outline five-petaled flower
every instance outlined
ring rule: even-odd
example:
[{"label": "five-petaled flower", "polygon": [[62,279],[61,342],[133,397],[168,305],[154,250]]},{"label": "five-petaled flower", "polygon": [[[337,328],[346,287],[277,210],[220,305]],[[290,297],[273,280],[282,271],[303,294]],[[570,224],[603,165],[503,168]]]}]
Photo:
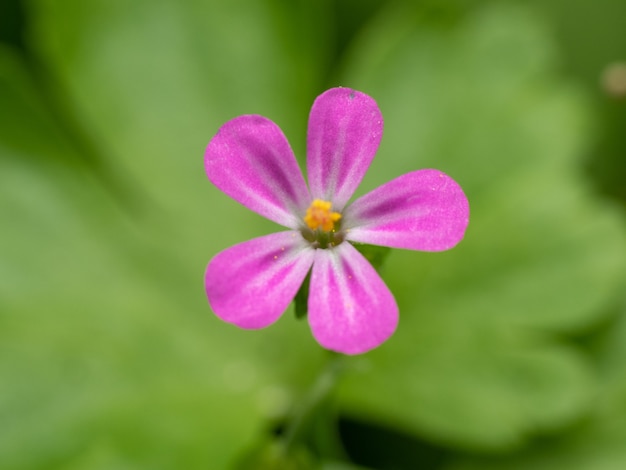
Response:
[{"label": "five-petaled flower", "polygon": [[325,92],[315,100],[309,115],[307,143],[308,188],[286,137],[275,123],[259,115],[246,115],[235,118],[223,125],[207,146],[204,162],[208,178],[222,191],[251,210],[289,229],[242,243],[220,252],[210,262],[205,273],[205,286],[210,305],[219,318],[243,328],[254,329],[268,326],[279,318],[294,298],[307,274],[311,272],[308,304],[308,319],[313,336],[324,348],[348,354],[359,354],[377,347],[391,336],[398,324],[398,308],[393,296],[376,271],[350,242],[424,251],[440,251],[450,249],[463,238],[469,220],[469,204],[461,188],[454,180],[437,170],[419,170],[402,175],[348,204],[349,200],[366,172],[379,146],[383,129],[382,115],[375,101],[365,94],[346,88],[334,88]]}]

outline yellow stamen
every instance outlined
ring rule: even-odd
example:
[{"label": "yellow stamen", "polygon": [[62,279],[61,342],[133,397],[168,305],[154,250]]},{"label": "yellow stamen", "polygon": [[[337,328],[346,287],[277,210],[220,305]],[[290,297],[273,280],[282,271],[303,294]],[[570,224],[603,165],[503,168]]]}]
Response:
[{"label": "yellow stamen", "polygon": [[319,228],[326,232],[332,231],[335,223],[341,218],[341,214],[337,212],[331,212],[332,203],[331,202],[318,199],[314,199],[307,211],[304,220],[308,227],[315,231]]}]

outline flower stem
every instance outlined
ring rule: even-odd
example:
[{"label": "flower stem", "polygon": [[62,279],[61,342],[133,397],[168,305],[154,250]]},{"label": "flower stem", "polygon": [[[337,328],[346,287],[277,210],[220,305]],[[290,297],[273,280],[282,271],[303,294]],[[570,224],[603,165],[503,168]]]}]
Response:
[{"label": "flower stem", "polygon": [[304,439],[313,419],[326,400],[330,397],[345,369],[345,357],[339,354],[332,353],[332,356],[310,389],[303,398],[299,405],[295,407],[291,415],[287,420],[286,427],[282,441],[283,449],[285,453],[290,453]]}]

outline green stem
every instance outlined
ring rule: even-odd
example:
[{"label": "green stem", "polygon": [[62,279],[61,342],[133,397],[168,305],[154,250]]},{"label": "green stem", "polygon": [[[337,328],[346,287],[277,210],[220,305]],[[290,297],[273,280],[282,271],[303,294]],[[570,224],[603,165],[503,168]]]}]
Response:
[{"label": "green stem", "polygon": [[327,364],[301,402],[294,410],[288,420],[282,443],[285,453],[292,451],[297,444],[301,442],[316,412],[325,400],[329,397],[336,386],[345,369],[344,356],[334,353],[332,357]]}]

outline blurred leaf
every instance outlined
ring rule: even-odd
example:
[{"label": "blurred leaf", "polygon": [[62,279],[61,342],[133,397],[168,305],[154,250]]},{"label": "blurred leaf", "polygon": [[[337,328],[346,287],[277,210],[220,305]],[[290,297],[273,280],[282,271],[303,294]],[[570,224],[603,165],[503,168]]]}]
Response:
[{"label": "blurred leaf", "polygon": [[350,456],[351,461],[369,468],[403,470],[437,470],[441,469],[447,457],[445,449],[434,446],[419,439],[413,434],[399,432],[394,426],[383,427],[370,422],[364,422],[357,418],[342,417],[340,424],[341,440],[344,446],[346,454]]},{"label": "blurred leaf", "polygon": [[355,247],[372,265],[377,271],[380,271],[384,263],[391,251],[391,249],[387,247],[377,246],[359,243],[352,243]]},{"label": "blurred leaf", "polygon": [[[204,265],[212,254],[233,243],[274,230],[275,225],[251,214],[208,183],[203,167],[203,152],[208,142],[224,122],[238,115],[258,113],[267,116],[281,126],[298,155],[302,155],[308,111],[320,87],[318,83],[324,72],[317,67],[327,54],[324,41],[315,41],[309,36],[318,33],[297,26],[306,12],[310,21],[325,14],[324,5],[314,8],[301,0],[291,5],[273,1],[237,0],[225,3],[206,0],[193,0],[182,3],[170,0],[144,0],[132,2],[101,0],[58,2],[47,0],[34,0],[34,37],[42,58],[72,99],[68,106],[73,106],[96,144],[107,156],[112,170],[133,181],[138,198],[144,202],[144,216],[166,226],[152,234],[165,243],[178,236],[177,256],[185,266]],[[219,232],[215,245],[209,247],[205,234]],[[174,236],[170,227],[186,227]]]},{"label": "blurred leaf", "polygon": [[23,37],[22,37],[24,21],[24,14],[21,0],[5,0],[0,5],[0,43],[7,43],[19,48],[23,48]]},{"label": "blurred leaf", "polygon": [[308,312],[308,302],[310,282],[310,271],[305,278],[295,297],[294,302],[294,309],[296,318],[300,319],[305,318]]},{"label": "blurred leaf", "polygon": [[593,413],[564,436],[538,442],[526,451],[499,458],[476,458],[460,459],[449,470],[483,470],[500,469],[523,470],[565,469],[572,470],[620,470],[626,467],[626,380],[626,311],[624,311],[603,342],[600,358],[599,376],[600,390],[594,402]]},{"label": "blurred leaf", "polygon": [[[63,103],[76,114],[112,169],[133,184],[134,196],[145,202],[138,213],[128,210],[122,197],[103,186],[95,168],[67,163],[84,161],[56,123],[20,60],[7,50],[0,50],[0,299],[0,460],[5,468],[223,468],[252,441],[264,421],[284,413],[296,393],[314,376],[323,357],[306,327],[288,319],[263,332],[246,332],[222,323],[211,314],[201,285],[205,267],[213,253],[245,236],[261,235],[268,224],[232,204],[206,181],[202,164],[203,148],[222,122],[240,112],[259,112],[291,122],[304,122],[315,78],[312,74],[296,87],[291,83],[317,55],[294,61],[282,45],[296,41],[273,32],[276,13],[269,3],[239,0],[222,7],[212,2],[33,2],[32,11],[37,14],[34,44],[71,99]],[[306,97],[307,106],[293,105]]]},{"label": "blurred leaf", "polygon": [[[212,317],[202,289],[202,275],[210,256],[228,245],[269,232],[274,227],[237,205],[207,183],[202,166],[203,147],[224,121],[242,113],[261,113],[280,124],[299,156],[303,154],[307,112],[328,72],[327,36],[310,25],[327,25],[329,2],[215,1],[31,0],[32,46],[63,89],[63,104],[75,115],[114,173],[131,184],[131,196],[103,186],[96,168],[69,163],[86,161],[45,108],[21,63],[6,51],[0,51],[0,397],[0,461],[9,468],[223,468],[264,429],[264,423],[283,414],[318,369],[323,356],[306,327],[288,317],[265,331],[245,332]],[[588,110],[575,89],[555,77],[552,44],[527,10],[495,7],[437,26],[424,23],[420,11],[390,6],[356,43],[341,84],[361,89],[378,99],[386,120],[385,140],[362,191],[412,169],[431,166],[445,170],[465,187],[474,212],[466,240],[452,252],[434,254],[402,253],[390,258],[385,272],[402,310],[401,326],[392,340],[374,353],[351,361],[365,369],[351,380],[342,398],[344,408],[443,442],[489,449],[513,445],[534,432],[558,428],[581,416],[591,392],[589,368],[577,351],[551,336],[586,329],[613,298],[624,259],[623,232],[613,212],[593,198],[577,171],[577,160],[591,134],[584,120]],[[144,202],[136,212],[125,206],[134,197]]]},{"label": "blurred leaf", "polygon": [[[616,60],[623,60],[624,49],[626,45],[626,35],[624,29],[624,18],[626,14],[626,4],[620,0],[603,0],[593,3],[582,0],[532,0],[536,10],[547,17],[554,26],[556,39],[562,44],[563,56],[568,70],[583,78],[588,84],[599,92],[600,74],[606,65]],[[594,37],[594,41],[588,41],[588,37]]]},{"label": "blurred leaf", "polygon": [[[552,24],[563,53],[563,69],[575,76],[585,85],[591,96],[598,115],[598,133],[592,147],[587,150],[587,166],[597,182],[601,192],[611,194],[621,199],[622,204],[626,203],[626,186],[623,182],[626,177],[626,141],[623,137],[626,124],[626,98],[617,96],[606,87],[606,72],[610,66],[625,60],[624,53],[626,49],[626,31],[624,27],[624,19],[626,15],[626,3],[621,0],[602,0],[594,3],[583,0],[541,0],[533,2],[537,8]],[[591,36],[594,40],[588,41]]]},{"label": "blurred leaf", "polygon": [[351,464],[344,462],[326,462],[321,465],[320,470],[368,470],[368,468]]},{"label": "blurred leaf", "polygon": [[279,443],[274,441],[265,442],[255,449],[234,465],[235,470],[312,470],[319,469],[319,466],[314,463],[314,460],[304,447],[300,447],[293,449],[290,453],[286,453]]},{"label": "blurred leaf", "polygon": [[345,68],[344,82],[376,97],[387,123],[381,149],[366,178],[362,192],[402,173],[419,168],[439,168],[455,178],[467,193],[472,211],[466,239],[449,253],[402,253],[390,258],[386,270],[388,282],[396,295],[402,313],[399,329],[390,341],[360,361],[364,371],[345,384],[343,406],[442,443],[476,449],[505,449],[517,446],[533,433],[559,430],[586,412],[593,390],[589,365],[580,352],[551,336],[583,330],[597,321],[619,292],[625,259],[624,231],[616,212],[594,197],[579,173],[579,161],[593,132],[586,118],[590,113],[577,89],[555,76],[557,56],[548,35],[531,10],[506,4],[488,5],[459,17],[454,23],[426,23],[419,7],[394,4],[354,44],[353,53]]}]

